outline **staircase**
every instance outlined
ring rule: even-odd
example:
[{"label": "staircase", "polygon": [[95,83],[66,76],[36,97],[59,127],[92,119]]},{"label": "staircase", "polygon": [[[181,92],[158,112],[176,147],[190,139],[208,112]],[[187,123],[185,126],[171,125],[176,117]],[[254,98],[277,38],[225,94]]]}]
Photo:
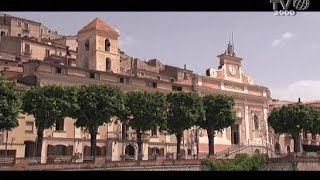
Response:
[{"label": "staircase", "polygon": [[234,144],[230,146],[226,149],[218,152],[216,154],[217,159],[221,159],[227,155],[231,154],[230,153],[238,150],[245,146],[244,144]]},{"label": "staircase", "polygon": [[233,158],[235,155],[240,153],[251,154],[255,153],[256,150],[260,151],[258,152],[264,154],[268,154],[268,157],[278,157],[277,153],[269,147],[264,146],[255,144],[242,144],[240,145],[232,145],[228,148],[222,151],[221,151],[216,154],[217,159],[224,159]]}]

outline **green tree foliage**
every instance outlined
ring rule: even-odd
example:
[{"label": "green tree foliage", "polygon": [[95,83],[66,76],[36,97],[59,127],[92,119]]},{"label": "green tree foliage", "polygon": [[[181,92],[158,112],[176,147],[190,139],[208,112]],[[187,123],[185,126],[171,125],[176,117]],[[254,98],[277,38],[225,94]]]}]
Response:
[{"label": "green tree foliage", "polygon": [[311,107],[305,105],[299,104],[294,104],[296,105],[281,106],[283,107],[273,109],[270,114],[268,118],[268,124],[274,129],[275,133],[283,134],[287,134],[291,135],[294,141],[294,152],[300,152],[300,133],[303,131],[301,130],[310,131],[310,125],[307,124],[311,122],[312,122],[314,118],[315,114],[315,110]]},{"label": "green tree foliage", "polygon": [[230,96],[220,95],[208,95],[203,97],[203,102],[205,113],[205,118],[203,119],[198,119],[197,124],[202,128],[207,130],[208,137],[209,143],[209,155],[214,155],[214,141],[215,131],[220,131],[227,127],[228,127],[234,124],[236,120],[236,113],[234,109],[235,103],[234,98]]},{"label": "green tree foliage", "polygon": [[308,132],[312,134],[313,135],[319,134],[320,132],[320,112],[315,109],[316,108],[310,107],[310,115],[311,113],[309,120],[306,124],[306,126],[304,130],[306,132]]},{"label": "green tree foliage", "polygon": [[92,85],[86,86],[85,85],[77,87],[77,104],[78,108],[74,109],[71,116],[76,119],[75,124],[76,127],[81,127],[85,131],[90,133],[91,139],[91,157],[92,155],[95,162],[96,150],[96,138],[98,131],[99,126],[112,121],[112,117],[119,117],[119,115],[124,109],[124,96],[122,92],[119,88],[109,86],[97,85]]},{"label": "green tree foliage", "polygon": [[72,107],[70,104],[70,99],[66,96],[68,89],[64,87],[55,85],[50,85],[46,86],[37,86],[33,87],[29,90],[23,95],[23,107],[24,113],[26,113],[34,116],[35,120],[35,124],[37,128],[37,143],[36,156],[41,157],[43,137],[44,130],[49,128],[53,126],[56,122],[61,120],[69,115],[69,111]]},{"label": "green tree foliage", "polygon": [[137,135],[138,151],[138,159],[142,161],[142,136],[144,132],[151,130],[158,127],[163,127],[166,122],[166,113],[167,107],[166,98],[164,94],[160,93],[152,93],[146,92],[136,91],[127,93],[126,98],[125,105],[127,113],[127,119],[123,119],[127,125],[131,127],[135,130]]},{"label": "green tree foliage", "polygon": [[210,170],[215,171],[260,171],[264,169],[266,164],[266,159],[264,155],[259,154],[255,154],[251,156],[250,156],[246,154],[237,154],[234,159],[219,161],[215,161],[211,159],[207,158],[203,160],[202,160],[201,164],[209,168]]},{"label": "green tree foliage", "polygon": [[167,100],[169,104],[167,120],[167,132],[170,134],[175,134],[175,135],[177,139],[177,159],[181,158],[180,157],[180,146],[183,135],[183,131],[189,129],[196,124],[197,120],[200,119],[204,119],[205,115],[203,104],[201,99],[198,95],[194,93],[189,93],[181,92],[173,93],[174,92],[167,94]]},{"label": "green tree foliage", "polygon": [[17,119],[18,115],[21,111],[21,102],[20,97],[16,91],[15,89],[15,85],[12,83],[6,80],[0,75],[0,132],[5,131],[10,131],[14,128],[18,126],[18,121]]}]

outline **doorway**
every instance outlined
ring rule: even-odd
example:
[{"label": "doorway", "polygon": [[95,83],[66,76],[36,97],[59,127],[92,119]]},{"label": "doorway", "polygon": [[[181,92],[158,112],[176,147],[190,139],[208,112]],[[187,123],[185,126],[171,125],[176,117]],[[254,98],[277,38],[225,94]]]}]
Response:
[{"label": "doorway", "polygon": [[235,145],[239,144],[240,140],[239,129],[239,124],[234,124],[231,128],[231,144],[237,144]]},{"label": "doorway", "polygon": [[134,149],[133,145],[129,144],[131,145],[126,146],[125,150],[125,154],[126,156],[125,160],[134,160],[135,152],[135,147]]},{"label": "doorway", "polygon": [[36,145],[35,147],[35,142],[31,141],[26,141],[24,142],[25,146],[25,157],[35,157],[36,147],[35,149]]}]

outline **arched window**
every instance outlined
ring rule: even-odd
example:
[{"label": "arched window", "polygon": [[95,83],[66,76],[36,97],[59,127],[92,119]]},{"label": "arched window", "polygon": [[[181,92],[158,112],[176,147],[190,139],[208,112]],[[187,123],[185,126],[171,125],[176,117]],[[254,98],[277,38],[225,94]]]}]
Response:
[{"label": "arched window", "polygon": [[259,130],[259,118],[257,114],[254,114],[254,119],[253,117],[254,121],[254,126],[255,130]]},{"label": "arched window", "polygon": [[109,39],[106,39],[105,42],[105,51],[109,52],[110,50],[111,43],[110,43]]},{"label": "arched window", "polygon": [[85,42],[85,51],[89,51],[89,40],[88,38]]},{"label": "arched window", "polygon": [[110,58],[106,58],[106,71],[111,71],[111,59]]},{"label": "arched window", "polygon": [[291,151],[291,149],[289,145],[287,147],[287,153],[290,153]]}]

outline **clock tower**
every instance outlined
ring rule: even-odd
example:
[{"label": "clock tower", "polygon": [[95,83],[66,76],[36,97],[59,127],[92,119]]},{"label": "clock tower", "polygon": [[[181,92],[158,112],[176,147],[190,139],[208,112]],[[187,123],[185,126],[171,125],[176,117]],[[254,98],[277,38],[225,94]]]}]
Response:
[{"label": "clock tower", "polygon": [[241,64],[242,58],[236,57],[234,50],[234,45],[229,42],[227,49],[223,54],[219,55],[218,56],[220,60],[220,64],[219,69],[223,67],[224,73],[224,79],[232,81],[242,82],[242,73]]}]

